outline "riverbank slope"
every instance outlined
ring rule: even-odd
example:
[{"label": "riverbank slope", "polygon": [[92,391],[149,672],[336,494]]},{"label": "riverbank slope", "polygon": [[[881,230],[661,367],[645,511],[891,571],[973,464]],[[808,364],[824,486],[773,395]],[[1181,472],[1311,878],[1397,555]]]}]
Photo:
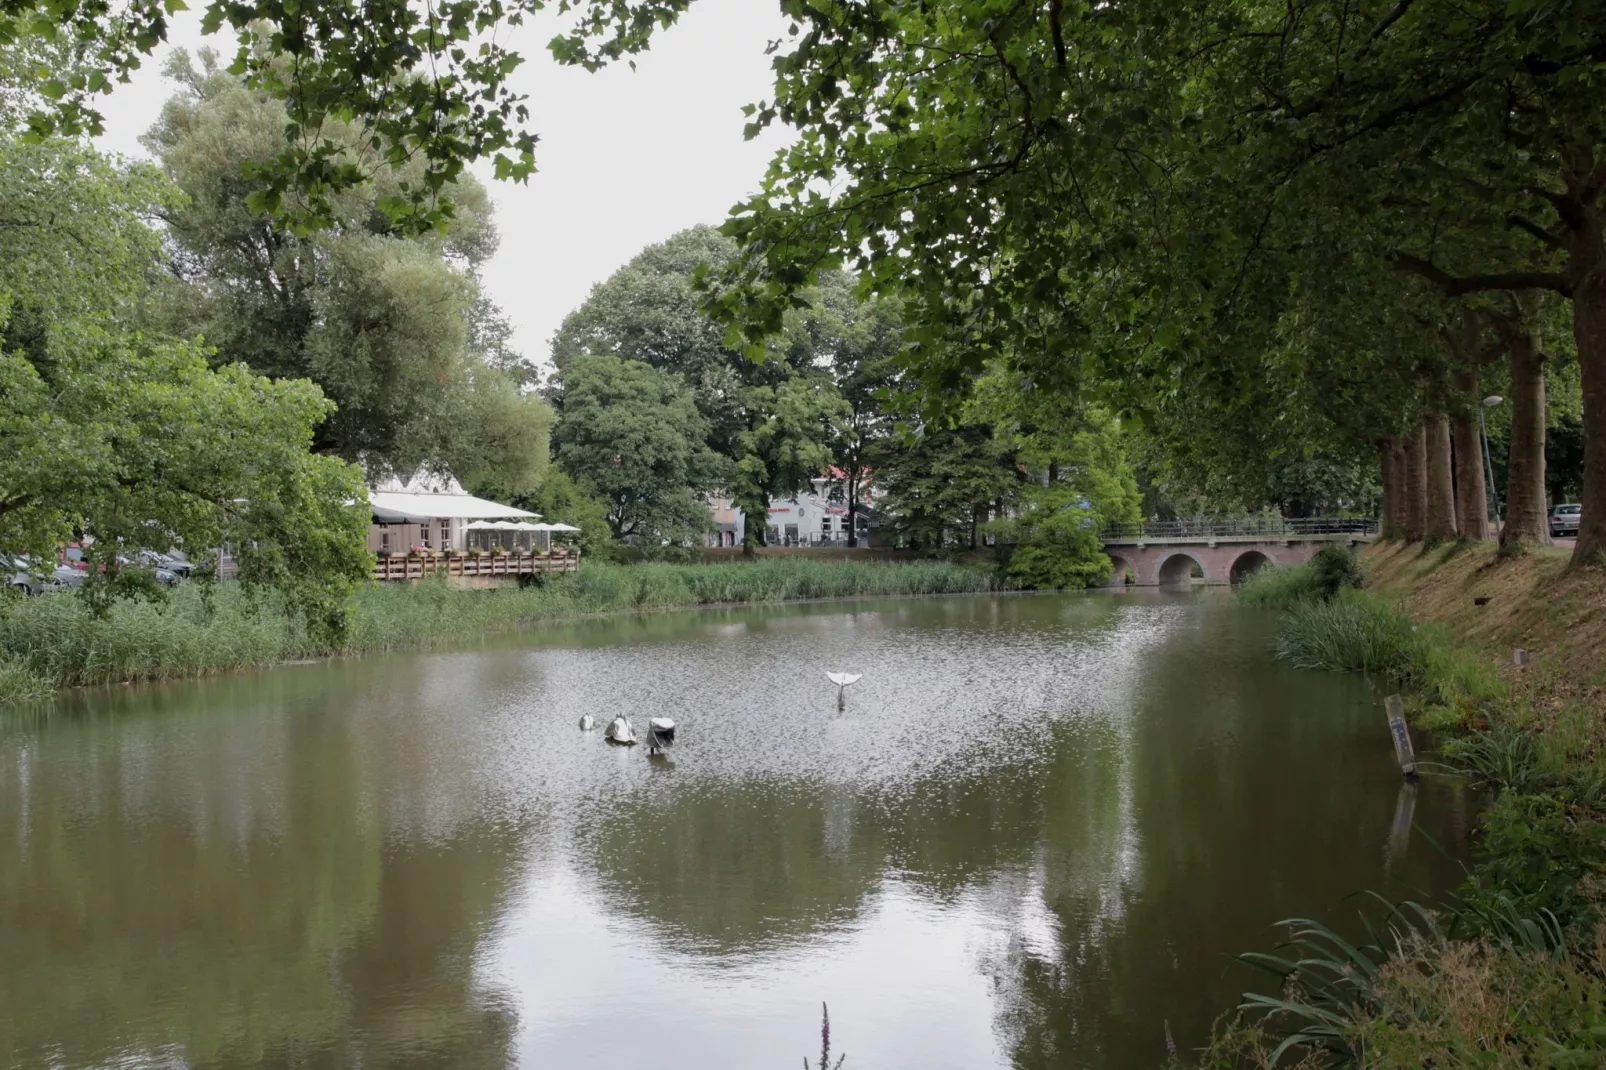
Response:
[{"label": "riverbank slope", "polygon": [[[1606,1065],[1606,696],[1606,569],[1568,569],[1566,552],[1542,548],[1517,558],[1501,558],[1493,546],[1385,544],[1361,553],[1364,588],[1287,601],[1278,651],[1295,664],[1332,669],[1367,668],[1389,690],[1403,691],[1419,731],[1430,728],[1437,743],[1424,769],[1468,778],[1488,791],[1471,872],[1448,901],[1423,905],[1372,903],[1373,943],[1357,947],[1314,922],[1290,922],[1293,942],[1277,956],[1245,956],[1283,978],[1263,996],[1250,996],[1198,1065],[1211,1067],[1360,1065],[1365,1067]],[[1282,576],[1266,588],[1310,588],[1309,577]]]},{"label": "riverbank slope", "polygon": [[[1514,704],[1532,706],[1552,719],[1565,707],[1586,707],[1606,726],[1606,568],[1567,569],[1570,551],[1546,546],[1516,558],[1500,558],[1493,543],[1471,546],[1453,543],[1427,550],[1417,544],[1383,543],[1369,548],[1360,555],[1370,588],[1398,601],[1412,621],[1435,622],[1496,665],[1513,689]],[[1525,651],[1528,664],[1518,667],[1511,664],[1516,649]]]}]

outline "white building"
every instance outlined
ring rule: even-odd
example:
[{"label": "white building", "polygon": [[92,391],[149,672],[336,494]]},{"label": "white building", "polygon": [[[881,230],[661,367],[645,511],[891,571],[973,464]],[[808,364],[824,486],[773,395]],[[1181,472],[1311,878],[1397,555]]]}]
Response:
[{"label": "white building", "polygon": [[[832,500],[833,480],[822,477],[811,481],[811,491],[789,498],[772,500],[767,517],[766,546],[846,546],[848,542],[848,507],[845,500]],[[708,536],[707,545],[711,547],[740,547],[743,542],[746,520],[744,513],[727,497],[710,499],[710,508],[714,529]],[[869,546],[871,507],[867,501],[861,501],[857,509],[858,545]]]},{"label": "white building", "polygon": [[464,551],[467,547],[468,525],[475,522],[532,522],[541,519],[538,514],[467,494],[453,477],[419,473],[407,478],[393,476],[370,488],[369,500],[372,516],[368,540],[369,549],[377,553]]}]

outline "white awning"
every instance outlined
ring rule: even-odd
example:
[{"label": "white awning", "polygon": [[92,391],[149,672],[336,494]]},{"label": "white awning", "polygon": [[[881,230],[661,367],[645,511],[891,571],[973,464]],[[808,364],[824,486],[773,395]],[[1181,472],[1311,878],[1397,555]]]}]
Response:
[{"label": "white awning", "polygon": [[374,491],[369,494],[371,512],[376,520],[383,523],[425,523],[440,519],[493,520],[539,519],[539,514],[465,494],[438,494]]},{"label": "white awning", "polygon": [[544,523],[536,526],[543,530],[558,532],[578,532],[582,529],[570,525],[558,523]]}]

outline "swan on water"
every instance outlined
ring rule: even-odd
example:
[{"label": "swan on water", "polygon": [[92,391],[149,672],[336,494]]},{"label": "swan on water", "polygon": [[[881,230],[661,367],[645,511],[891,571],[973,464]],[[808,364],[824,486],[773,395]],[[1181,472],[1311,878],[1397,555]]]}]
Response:
[{"label": "swan on water", "polygon": [[649,753],[658,753],[664,751],[675,744],[676,729],[675,722],[668,718],[650,718],[649,723]]},{"label": "swan on water", "polygon": [[595,721],[592,715],[588,714],[583,714],[579,720],[579,726],[581,730],[589,732],[595,728]]},{"label": "swan on water", "polygon": [[605,730],[605,738],[610,742],[618,744],[634,746],[637,742],[632,725],[627,716],[619,715],[611,721]]},{"label": "swan on water", "polygon": [[838,710],[845,708],[845,688],[850,685],[862,679],[862,674],[827,672],[827,676],[830,681],[838,686]]}]

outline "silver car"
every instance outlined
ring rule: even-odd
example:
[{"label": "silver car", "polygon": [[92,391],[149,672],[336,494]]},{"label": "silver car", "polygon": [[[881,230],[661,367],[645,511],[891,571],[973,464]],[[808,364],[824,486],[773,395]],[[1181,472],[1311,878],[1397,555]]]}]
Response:
[{"label": "silver car", "polygon": [[28,558],[22,555],[0,555],[0,574],[7,589],[26,595],[37,595],[81,586],[85,578],[85,572],[58,563],[48,574],[34,571]]},{"label": "silver car", "polygon": [[1549,526],[1551,537],[1570,536],[1574,537],[1578,534],[1581,517],[1581,504],[1558,504],[1553,508],[1549,517]]},{"label": "silver car", "polygon": [[170,584],[180,579],[188,578],[192,570],[192,565],[189,561],[183,560],[162,552],[145,549],[136,552],[132,563],[143,568],[154,569],[157,573],[158,579],[165,584]]}]

